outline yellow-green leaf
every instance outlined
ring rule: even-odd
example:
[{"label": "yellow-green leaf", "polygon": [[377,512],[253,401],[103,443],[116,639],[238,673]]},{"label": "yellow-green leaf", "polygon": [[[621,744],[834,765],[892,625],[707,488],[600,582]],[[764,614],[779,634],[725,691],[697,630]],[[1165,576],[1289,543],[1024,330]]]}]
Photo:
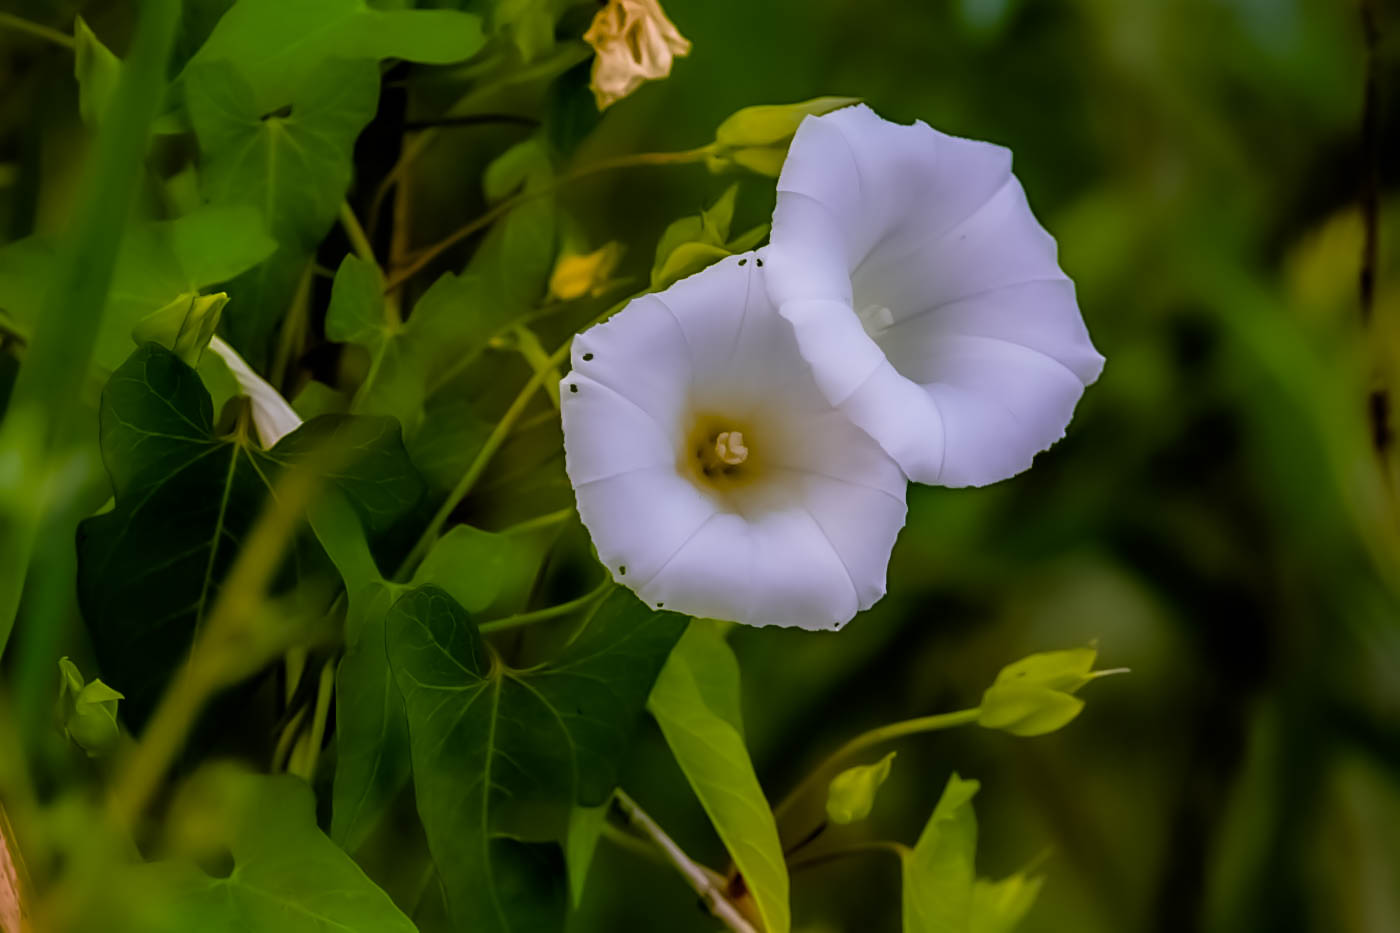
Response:
[{"label": "yellow-green leaf", "polygon": [[865,819],[871,811],[877,791],[888,777],[896,752],[891,752],[874,764],[851,767],[841,772],[830,782],[826,810],[829,819],[836,824],[846,824]]}]

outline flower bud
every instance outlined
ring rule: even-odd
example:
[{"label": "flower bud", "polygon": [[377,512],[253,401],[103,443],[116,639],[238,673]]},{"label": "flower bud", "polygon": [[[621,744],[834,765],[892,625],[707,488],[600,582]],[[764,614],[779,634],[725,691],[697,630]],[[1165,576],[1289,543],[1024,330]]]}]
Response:
[{"label": "flower bud", "polygon": [[794,104],[753,106],[739,110],[722,122],[716,132],[716,138],[707,157],[707,165],[712,172],[725,171],[736,165],[762,175],[775,177],[779,175],[790,143],[803,119],[810,115],[819,115],[860,102],[858,98],[822,97]]},{"label": "flower bud", "polygon": [[85,684],[81,672],[67,657],[59,661],[61,675],[60,696],[60,708],[65,734],[91,757],[96,757],[113,748],[120,734],[120,728],[117,722],[118,703],[124,696],[98,679]]},{"label": "flower bud", "polygon": [[847,824],[866,818],[871,811],[877,791],[889,775],[896,752],[890,752],[875,764],[852,767],[838,774],[830,783],[826,808],[827,815],[832,823]]},{"label": "flower bud", "polygon": [[132,335],[137,343],[156,342],[169,349],[188,365],[196,366],[203,351],[213,337],[223,309],[228,300],[227,294],[222,292],[205,296],[190,292],[182,294],[167,305],[141,319],[134,327]]},{"label": "flower bud", "polygon": [[1072,721],[1084,707],[1084,701],[1072,695],[1086,683],[1098,677],[1123,672],[1127,669],[1091,671],[1097,655],[1097,647],[1087,646],[1082,648],[1034,654],[1002,669],[992,686],[984,693],[978,723],[985,728],[1004,730],[1019,736],[1035,736],[1055,731]]}]

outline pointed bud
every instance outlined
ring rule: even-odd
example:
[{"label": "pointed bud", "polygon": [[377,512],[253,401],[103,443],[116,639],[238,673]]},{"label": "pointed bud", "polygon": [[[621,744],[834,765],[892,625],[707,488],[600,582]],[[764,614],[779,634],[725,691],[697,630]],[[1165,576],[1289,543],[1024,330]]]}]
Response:
[{"label": "pointed bud", "polygon": [[994,683],[984,694],[978,723],[986,728],[1003,730],[1019,736],[1035,736],[1055,731],[1072,721],[1084,707],[1084,701],[1072,695],[1090,680],[1106,675],[1125,672],[1126,669],[1091,671],[1097,655],[1096,646],[1035,654],[1002,669]]},{"label": "pointed bud", "polygon": [[828,817],[833,823],[846,824],[865,819],[872,810],[876,793],[889,775],[896,752],[890,752],[875,764],[852,767],[838,774],[830,783],[826,809]]}]

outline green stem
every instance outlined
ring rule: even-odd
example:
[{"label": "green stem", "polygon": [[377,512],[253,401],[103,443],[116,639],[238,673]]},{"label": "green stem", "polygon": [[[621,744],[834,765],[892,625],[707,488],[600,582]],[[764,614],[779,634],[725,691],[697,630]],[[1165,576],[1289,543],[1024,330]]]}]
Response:
[{"label": "green stem", "polygon": [[309,783],[313,780],[320,750],[323,743],[333,692],[336,663],[332,657],[323,665],[318,683],[318,690],[313,717],[304,755],[300,760],[296,760],[296,755],[288,771],[301,777]]},{"label": "green stem", "polygon": [[72,36],[50,27],[44,26],[8,13],[0,12],[0,28],[7,28],[26,33],[45,40],[71,51],[75,48],[75,41]]},{"label": "green stem", "polygon": [[543,387],[553,407],[557,411],[560,405],[558,383],[562,377],[557,366],[551,363],[548,355],[537,337],[529,328],[522,324],[517,324],[513,329],[517,342],[517,348],[530,367],[543,376]]},{"label": "green stem", "polygon": [[379,270],[379,265],[372,246],[361,224],[347,201],[342,201],[339,210],[339,221],[355,253],[359,258],[373,267]]},{"label": "green stem", "polygon": [[543,609],[514,615],[483,623],[478,628],[483,635],[517,628],[567,615],[590,605],[609,590],[612,585],[611,579],[605,579],[598,587],[586,594],[573,600]]},{"label": "green stem", "polygon": [[715,874],[692,860],[636,802],[619,787],[615,792],[614,799],[631,825],[649,838],[663,856],[683,877],[705,904],[710,913],[736,933],[756,933],[755,929],[726,896],[714,879]]},{"label": "green stem", "polygon": [[851,756],[870,747],[910,735],[952,728],[976,722],[980,714],[980,707],[953,712],[911,719],[891,724],[868,731],[848,741],[806,776],[780,803],[774,810],[775,818],[779,819],[824,777],[830,777],[840,763]]},{"label": "green stem", "polygon": [[[88,375],[124,229],[136,195],[130,179],[140,177],[152,123],[164,97],[165,73],[179,12],[179,0],[150,0],[142,5],[134,39],[97,142],[95,155],[83,180],[76,222],[61,251],[25,359],[14,387],[0,435],[0,462],[7,462],[6,488],[0,490],[0,513],[0,529],[0,657],[4,652],[15,621],[41,519],[33,503],[41,503],[49,472],[67,440],[65,431]],[[50,31],[5,13],[3,24],[52,39]]]},{"label": "green stem", "polygon": [[[515,424],[523,414],[534,393],[543,381],[545,370],[536,370],[525,384],[486,440],[481,449],[395,573],[393,579],[397,582],[405,582],[433,545],[452,513],[474,487],[494,455],[510,434]],[[551,368],[559,366],[568,355],[572,342],[571,336],[546,359]],[[610,307],[580,329],[584,330],[607,319],[632,299],[630,297]]]},{"label": "green stem", "polygon": [[547,183],[505,199],[443,239],[421,251],[405,268],[392,272],[385,285],[385,292],[393,291],[447,250],[523,204],[554,193],[574,182],[592,175],[625,167],[695,163],[703,160],[711,151],[710,145],[695,149],[673,152],[640,153],[603,160],[556,177]]},{"label": "green stem", "polygon": [[907,846],[892,841],[870,841],[872,842],[855,843],[826,851],[799,856],[788,861],[788,866],[791,871],[812,867],[856,855],[885,852],[893,854],[901,859],[910,851]]},{"label": "green stem", "polygon": [[568,521],[575,514],[575,510],[572,506],[534,517],[502,529],[498,534],[509,535],[522,534]]}]

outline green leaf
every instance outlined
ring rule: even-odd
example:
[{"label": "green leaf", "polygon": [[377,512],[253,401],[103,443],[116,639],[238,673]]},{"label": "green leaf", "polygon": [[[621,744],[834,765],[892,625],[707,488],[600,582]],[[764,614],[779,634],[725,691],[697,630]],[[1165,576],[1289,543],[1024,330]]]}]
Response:
[{"label": "green leaf", "polygon": [[368,61],[340,61],[327,63],[310,73],[292,92],[289,109],[271,113],[261,106],[241,67],[223,61],[190,69],[186,90],[187,106],[200,145],[203,193],[214,203],[255,205],[278,242],[287,247],[315,248],[334,221],[351,178],[353,145],[359,133],[373,116],[377,106],[379,83],[378,70]]},{"label": "green leaf", "polygon": [[[332,837],[350,851],[358,849],[409,777],[408,727],[401,698],[394,684],[385,645],[385,618],[393,602],[409,588],[382,580],[361,534],[355,543],[355,517],[342,514],[313,516],[313,525],[345,581],[349,600],[346,628],[347,649],[337,673],[337,767],[333,786]],[[413,586],[438,585],[472,613],[490,609],[503,613],[516,611],[524,604],[547,549],[547,539],[539,535],[500,535],[459,524],[437,541],[414,575]],[[328,517],[338,523],[324,531]]]},{"label": "green leaf", "polygon": [[1043,884],[1044,877],[1029,877],[1023,872],[995,882],[985,879],[978,879],[973,886],[970,933],[1010,933],[1021,921],[1033,905]]},{"label": "green leaf", "polygon": [[964,781],[955,774],[950,778],[934,811],[913,849],[902,853],[903,897],[903,930],[907,933],[967,933],[970,928],[977,828],[971,802],[979,787],[976,781]]},{"label": "green leaf", "polygon": [[575,806],[571,808],[565,846],[565,858],[568,875],[570,899],[576,909],[581,902],[593,856],[607,818],[610,801],[593,807],[583,807]]},{"label": "green leaf", "polygon": [[1003,668],[990,688],[984,693],[978,721],[982,727],[1007,731],[1020,736],[1035,736],[1055,731],[1072,721],[1084,707],[1084,701],[1072,695],[1092,679],[1121,671],[1091,671],[1097,655],[1096,647],[1088,646],[1082,648],[1036,654]]},{"label": "green leaf", "polygon": [[[233,858],[233,870],[224,877],[208,876],[188,864],[171,877],[169,928],[215,933],[246,933],[250,931],[277,931],[281,933],[416,933],[416,927],[340,848],[318,830],[315,819],[315,801],[310,787],[289,776],[266,777],[220,769],[213,775],[204,775],[191,803],[176,804],[185,825],[199,825],[209,834],[199,842],[211,850],[226,848]],[[150,867],[158,871],[176,866],[158,865]]]},{"label": "green leaf", "polygon": [[331,836],[348,851],[358,850],[396,795],[406,786],[409,776],[408,726],[400,693],[394,683],[385,648],[385,618],[403,589],[380,579],[348,588],[349,598],[346,629],[347,650],[338,668],[336,685],[337,761],[333,784]]},{"label": "green leaf", "polygon": [[826,810],[829,819],[836,824],[846,824],[865,819],[871,811],[877,791],[889,775],[896,752],[890,752],[879,761],[871,765],[857,766],[844,770],[830,781]]},{"label": "green leaf", "polygon": [[368,369],[355,398],[356,411],[397,416],[409,437],[414,435],[424,418],[424,408],[430,396],[462,371],[507,323],[509,309],[500,290],[492,288],[484,275],[473,271],[461,276],[448,273],[439,278],[419,299],[406,323],[392,325],[385,317],[381,283],[377,271],[359,258],[347,255],[336,275],[326,321],[328,338],[357,345],[368,355]]},{"label": "green leaf", "polygon": [[478,932],[560,928],[564,894],[551,886],[563,873],[557,846],[523,843],[498,835],[501,806],[535,802],[596,807],[608,800],[649,690],[663,661],[684,627],[684,617],[651,611],[625,590],[615,589],[594,612],[582,633],[551,663],[524,670],[510,669],[485,642],[466,612],[444,590],[429,585],[409,591],[391,610],[387,624],[389,655],[408,715],[414,784],[420,816],[457,925]]},{"label": "green leaf", "polygon": [[186,79],[203,64],[228,61],[237,64],[253,94],[254,105],[262,114],[294,101],[296,96],[330,60],[374,60],[393,58],[428,64],[449,64],[474,56],[484,41],[479,17],[449,10],[374,10],[363,0],[300,0],[292,5],[276,0],[239,0],[222,18],[184,71]]},{"label": "green leaf", "polygon": [[125,712],[135,724],[145,719],[173,669],[186,657],[195,632],[213,603],[238,546],[257,517],[280,472],[328,442],[351,448],[356,458],[325,477],[329,487],[350,500],[359,519],[372,534],[384,530],[419,501],[423,489],[404,452],[397,425],[388,419],[328,416],[308,422],[268,452],[256,447],[245,430],[223,437],[215,432],[211,400],[198,375],[167,349],[148,343],[114,374],[104,389],[101,408],[102,455],[114,487],[115,507],[80,524],[78,582],[80,603],[105,677],[129,696]]},{"label": "green leaf", "polygon": [[476,615],[484,613],[499,614],[518,611],[527,599],[538,572],[550,536],[493,533],[466,525],[457,525],[436,542],[415,573],[413,585],[436,585],[444,590],[469,613]]},{"label": "green leaf", "polygon": [[648,705],[676,759],[754,897],[767,933],[787,933],[790,927],[789,880],[775,820],[750,761],[739,722],[740,701],[737,664],[723,639],[711,628],[693,623],[672,653],[654,687]]},{"label": "green leaf", "polygon": [[729,240],[738,189],[736,184],[728,187],[714,204],[699,215],[682,218],[670,224],[659,239],[651,275],[651,288],[662,289],[728,256],[755,247],[769,231],[766,224],[745,233],[733,241]]},{"label": "green leaf", "polygon": [[265,370],[269,361],[273,338],[283,320],[287,317],[303,285],[310,277],[314,252],[306,248],[281,246],[267,259],[227,283],[225,289],[235,298],[222,318],[222,329],[228,340],[250,365]]},{"label": "green leaf", "polygon": [[[209,287],[227,281],[264,260],[276,247],[257,211],[246,206],[209,206],[175,220],[132,225],[123,238],[93,361],[110,372],[123,362],[132,350],[132,332],[139,322],[183,295],[206,291]],[[48,238],[31,237],[0,248],[0,304],[23,334],[31,334],[40,314],[41,301],[55,270],[55,247]],[[233,291],[242,302],[248,300],[241,291]]]},{"label": "green leaf", "polygon": [[89,127],[97,127],[111,99],[121,73],[121,62],[95,35],[82,17],[77,16],[74,26],[74,75],[79,85],[79,108],[82,122]]}]

